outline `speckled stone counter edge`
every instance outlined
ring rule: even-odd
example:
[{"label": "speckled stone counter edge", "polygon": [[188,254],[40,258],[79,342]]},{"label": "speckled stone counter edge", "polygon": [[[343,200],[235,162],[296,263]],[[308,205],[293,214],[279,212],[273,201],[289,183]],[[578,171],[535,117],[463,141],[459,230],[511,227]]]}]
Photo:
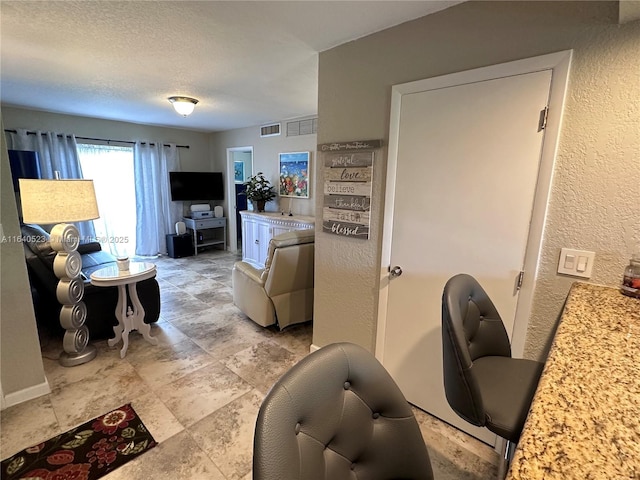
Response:
[{"label": "speckled stone counter edge", "polygon": [[615,288],[576,282],[570,290],[549,356],[507,478],[511,480],[548,479],[617,479],[640,478],[640,300],[623,295]]}]

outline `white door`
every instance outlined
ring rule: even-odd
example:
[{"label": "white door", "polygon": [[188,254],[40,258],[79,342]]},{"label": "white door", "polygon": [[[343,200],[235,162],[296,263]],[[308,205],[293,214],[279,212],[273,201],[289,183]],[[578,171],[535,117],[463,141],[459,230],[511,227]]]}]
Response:
[{"label": "white door", "polygon": [[495,436],[460,419],[449,407],[444,394],[442,368],[441,325],[441,298],[444,285],[451,276],[464,272],[476,277],[495,303],[510,334],[518,301],[516,283],[524,263],[544,133],[539,127],[540,113],[548,103],[552,70],[542,71],[417,92],[403,96],[400,112],[390,265],[402,267],[402,275],[389,282],[384,343],[383,363],[395,379],[411,403],[491,444],[495,442]]},{"label": "white door", "polygon": [[242,231],[242,251],[243,261],[248,261],[251,263],[257,263],[258,259],[258,248],[256,243],[255,245],[255,239],[257,239],[257,229],[256,222],[251,219],[245,217],[241,217]]}]

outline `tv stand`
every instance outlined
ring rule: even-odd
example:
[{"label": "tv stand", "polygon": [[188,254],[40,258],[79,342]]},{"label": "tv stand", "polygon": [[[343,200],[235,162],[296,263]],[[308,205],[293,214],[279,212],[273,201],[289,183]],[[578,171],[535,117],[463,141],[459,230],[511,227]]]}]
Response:
[{"label": "tv stand", "polygon": [[[183,220],[188,230],[190,230],[193,236],[194,255],[198,255],[198,248],[217,245],[223,245],[224,252],[226,249],[226,217],[198,219],[184,217]],[[222,234],[220,236],[220,229]]]}]

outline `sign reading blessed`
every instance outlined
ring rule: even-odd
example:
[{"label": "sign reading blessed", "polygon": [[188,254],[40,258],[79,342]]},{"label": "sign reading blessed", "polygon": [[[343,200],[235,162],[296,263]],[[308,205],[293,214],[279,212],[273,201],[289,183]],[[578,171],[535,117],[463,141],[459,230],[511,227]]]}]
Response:
[{"label": "sign reading blessed", "polygon": [[323,153],[324,163],[324,193],[323,216],[323,231],[332,234],[365,239],[369,238],[374,149],[378,148],[382,145],[380,140],[369,140],[319,145],[318,150]]}]

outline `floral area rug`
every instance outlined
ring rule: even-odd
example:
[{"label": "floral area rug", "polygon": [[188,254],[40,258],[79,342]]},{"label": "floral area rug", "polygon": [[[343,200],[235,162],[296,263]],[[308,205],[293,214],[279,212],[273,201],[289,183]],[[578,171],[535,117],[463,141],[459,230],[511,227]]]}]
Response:
[{"label": "floral area rug", "polygon": [[44,442],[28,448],[1,462],[2,469],[0,476],[3,480],[25,479],[34,480],[96,480],[153,447],[157,444],[129,403],[119,408]]}]

